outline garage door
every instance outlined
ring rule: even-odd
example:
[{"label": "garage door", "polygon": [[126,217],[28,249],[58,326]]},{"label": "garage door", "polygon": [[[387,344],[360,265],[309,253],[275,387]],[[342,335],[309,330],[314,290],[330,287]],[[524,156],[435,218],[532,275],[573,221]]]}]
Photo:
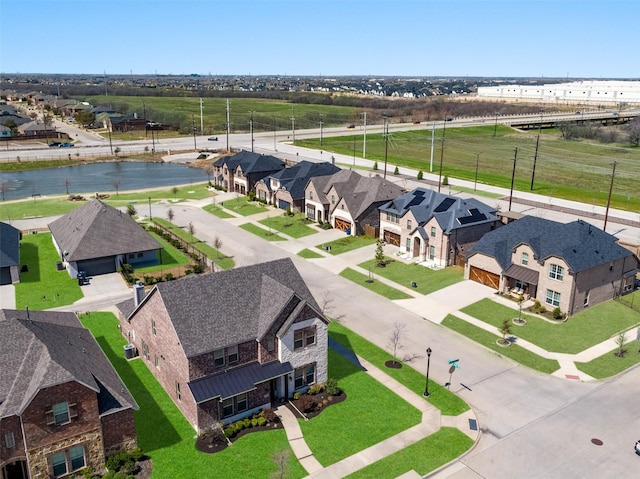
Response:
[{"label": "garage door", "polygon": [[279,199],[278,202],[278,208],[285,210],[291,206],[290,203]]},{"label": "garage door", "polygon": [[85,271],[88,276],[92,276],[109,273],[116,272],[115,259],[114,257],[108,257],[104,258],[100,258],[92,260],[79,261],[77,264],[78,268],[78,271]]},{"label": "garage door", "polygon": [[500,277],[499,275],[471,266],[470,271],[469,279],[480,283],[495,289],[499,289]]},{"label": "garage door", "polygon": [[9,267],[3,267],[5,268],[0,268],[0,285],[5,285],[12,284],[11,274],[10,269]]},{"label": "garage door", "polygon": [[395,246],[400,246],[401,236],[400,234],[390,231],[386,230],[385,229],[383,238],[386,243]]},{"label": "garage door", "polygon": [[335,218],[335,228],[341,231],[346,231],[346,230],[351,228],[351,224],[350,222],[340,218]]}]

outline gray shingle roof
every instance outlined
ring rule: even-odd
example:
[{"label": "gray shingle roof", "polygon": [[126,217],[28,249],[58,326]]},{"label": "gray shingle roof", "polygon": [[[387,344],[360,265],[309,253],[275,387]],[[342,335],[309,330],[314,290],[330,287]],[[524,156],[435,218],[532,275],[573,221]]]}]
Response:
[{"label": "gray shingle roof", "polygon": [[[260,338],[276,320],[280,311],[291,302],[305,301],[321,316],[320,309],[291,260],[287,258],[207,275],[193,275],[174,281],[157,284],[146,298],[159,294],[176,331],[181,345],[187,357],[192,357],[224,347]],[[135,317],[137,310],[131,314],[130,319]],[[144,301],[139,308],[144,308]]]},{"label": "gray shingle roof", "polygon": [[534,250],[534,259],[541,263],[550,256],[556,256],[562,258],[568,265],[571,273],[577,273],[605,263],[633,255],[630,251],[618,245],[615,237],[590,224],[580,220],[565,224],[541,218],[530,216],[526,216],[510,223],[486,234],[480,239],[470,251],[468,257],[478,252],[495,258],[505,272],[510,267],[513,249],[522,244],[527,244]]},{"label": "gray shingle roof", "polygon": [[20,237],[20,231],[14,227],[4,222],[0,222],[0,267],[7,267],[19,265],[20,253],[20,247],[19,243]]},{"label": "gray shingle roof", "polygon": [[67,251],[66,261],[76,261],[112,256],[130,253],[160,249],[161,245],[128,215],[96,199],[71,212],[48,225],[51,232],[61,251]]},{"label": "gray shingle roof", "polygon": [[228,169],[233,170],[240,166],[245,176],[252,173],[269,172],[284,169],[285,163],[278,158],[268,155],[263,155],[253,152],[243,150],[234,155],[221,158],[214,163],[214,166],[221,166],[226,165]]},{"label": "gray shingle roof", "polygon": [[278,179],[282,188],[288,191],[293,199],[303,199],[305,196],[305,188],[310,179],[314,177],[331,175],[341,170],[340,168],[328,162],[315,163],[304,160],[288,168],[282,170],[265,178],[264,181],[269,184],[271,178]]},{"label": "gray shingle roof", "polygon": [[0,335],[3,339],[0,346],[0,417],[21,414],[39,390],[71,381],[75,381],[94,391],[98,396],[100,414],[122,409],[138,408],[136,403],[89,331],[84,328],[72,312],[28,311],[1,309],[0,314]]},{"label": "gray shingle roof", "polygon": [[443,231],[447,234],[456,229],[479,224],[498,221],[496,214],[497,210],[473,198],[465,199],[440,193],[426,188],[417,188],[381,206],[379,211],[392,213],[402,217],[410,210],[420,226],[425,224],[434,217]]}]

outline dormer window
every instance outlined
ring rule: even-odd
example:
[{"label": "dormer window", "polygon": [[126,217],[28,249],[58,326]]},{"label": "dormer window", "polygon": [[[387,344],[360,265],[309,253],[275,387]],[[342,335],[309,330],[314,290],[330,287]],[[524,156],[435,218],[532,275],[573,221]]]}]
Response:
[{"label": "dormer window", "polygon": [[528,265],[529,258],[529,254],[525,252],[523,252],[521,256],[521,265],[525,265],[524,266]]}]

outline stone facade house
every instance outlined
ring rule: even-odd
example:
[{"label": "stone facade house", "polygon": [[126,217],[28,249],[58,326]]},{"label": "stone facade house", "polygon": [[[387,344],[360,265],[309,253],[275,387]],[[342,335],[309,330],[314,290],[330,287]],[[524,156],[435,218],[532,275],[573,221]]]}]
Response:
[{"label": "stone facade house", "polygon": [[278,404],[298,391],[304,391],[312,384],[327,381],[327,367],[328,323],[290,258],[200,276],[194,275],[170,282],[157,284],[140,300],[140,295],[118,306],[121,312],[121,331],[137,349],[145,363],[193,427],[199,431],[221,422],[225,424]]},{"label": "stone facade house", "polygon": [[258,181],[285,168],[285,163],[281,160],[275,157],[243,150],[233,155],[220,158],[214,162],[214,172],[213,183],[218,186],[224,188],[229,191],[235,191],[241,194],[246,195],[249,191],[253,191],[255,186]]},{"label": "stone facade house", "polygon": [[0,313],[0,334],[5,340],[0,343],[0,450],[0,476],[4,479],[45,479],[65,477],[88,466],[99,472],[105,470],[105,456],[124,450],[133,448],[137,445],[134,414],[138,406],[89,331],[84,328],[72,312],[24,311],[2,309]]},{"label": "stone facade house", "polygon": [[463,263],[464,252],[469,250],[483,235],[501,225],[495,209],[473,198],[465,199],[440,193],[424,188],[417,188],[387,203],[380,208],[380,238],[387,243],[398,247],[398,251],[417,262],[427,262],[444,267]]},{"label": "stone facade house", "polygon": [[557,307],[566,314],[572,315],[594,305],[633,291],[635,278],[638,268],[638,258],[630,251],[619,245],[615,237],[588,223],[580,220],[565,224],[530,216],[526,216],[484,235],[469,252],[465,269],[465,278],[483,283],[505,294],[536,299],[550,310]]},{"label": "stone facade house", "polygon": [[21,234],[19,230],[12,226],[4,222],[0,222],[0,285],[20,283],[19,269],[20,271],[20,244]]},{"label": "stone facade house", "polygon": [[380,219],[378,208],[390,200],[402,195],[402,188],[378,176],[370,177],[363,176],[353,170],[342,170],[327,178],[321,177],[310,181],[305,189],[305,212],[308,217],[315,216],[320,217],[319,211],[325,217],[324,221],[329,221],[333,227],[354,236],[365,233],[365,228],[371,228],[371,231],[377,231]]},{"label": "stone facade house", "polygon": [[305,208],[305,189],[310,179],[319,176],[324,176],[333,174],[341,170],[339,167],[327,162],[316,163],[307,161],[302,161],[266,177],[258,181],[255,186],[255,192],[257,197],[271,203],[273,202],[278,208],[285,210],[288,208],[295,212],[302,212]]},{"label": "stone facade house", "polygon": [[76,278],[79,271],[85,271],[89,276],[114,272],[124,263],[135,265],[153,265],[159,262],[158,256],[161,245],[127,214],[100,201],[95,199],[59,218],[48,225],[56,248],[64,265],[71,277]]}]

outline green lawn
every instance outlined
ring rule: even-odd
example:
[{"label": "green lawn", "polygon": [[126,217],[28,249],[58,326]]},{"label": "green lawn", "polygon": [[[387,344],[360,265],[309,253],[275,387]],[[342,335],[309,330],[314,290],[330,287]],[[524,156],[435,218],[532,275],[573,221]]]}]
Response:
[{"label": "green lawn", "polygon": [[161,264],[139,268],[134,268],[135,273],[141,274],[158,271],[165,269],[188,265],[190,261],[188,257],[183,253],[164,240],[164,239],[155,233],[148,231],[148,233],[158,241],[163,246],[160,254]]},{"label": "green lawn", "polygon": [[20,283],[15,285],[16,303],[16,309],[23,309],[28,306],[32,310],[42,310],[71,304],[83,297],[81,288],[76,280],[71,278],[66,270],[58,271],[55,263],[61,259],[52,243],[51,233],[24,234],[21,244],[20,259],[21,265],[28,265],[29,272],[20,274]]},{"label": "green lawn", "polygon": [[347,400],[329,407],[318,416],[308,421],[299,420],[305,440],[319,462],[325,467],[413,426],[421,422],[421,413],[415,408],[339,354],[329,349],[329,377],[337,379],[339,387],[347,394]]},{"label": "green lawn", "polygon": [[[363,236],[347,236],[330,242],[317,245],[316,248],[324,250],[333,255],[337,255],[375,243],[376,239],[361,235]],[[325,249],[330,246],[330,250]]]},{"label": "green lawn", "polygon": [[[385,366],[385,362],[394,359],[392,355],[343,326],[336,321],[332,321],[329,325],[330,337],[341,344],[350,349],[419,395],[423,395],[425,384],[425,376],[421,373],[412,368],[410,364],[405,363],[401,369],[390,369]],[[469,406],[460,398],[441,385],[430,380],[429,385],[430,396],[427,400],[441,411],[443,415],[449,415],[456,416],[468,410]]]},{"label": "green lawn", "polygon": [[247,196],[238,195],[236,198],[219,203],[219,206],[243,216],[249,216],[267,211],[267,207],[261,203],[254,201],[250,201]]},{"label": "green lawn", "polygon": [[416,282],[417,286],[415,290],[422,294],[428,294],[461,281],[463,280],[464,273],[462,268],[458,267],[449,267],[439,270],[435,270],[422,266],[414,264],[406,264],[400,261],[393,260],[384,267],[380,267],[376,266],[376,261],[373,259],[358,265],[362,268],[369,271],[375,275],[382,276],[403,286],[410,287],[412,282]]},{"label": "green lawn", "polygon": [[499,346],[496,342],[501,336],[496,329],[496,334],[493,334],[452,315],[448,315],[442,322],[441,325],[453,330],[467,337],[475,342],[492,350],[502,356],[508,357],[523,365],[542,372],[548,374],[552,373],[560,368],[559,363],[555,360],[544,358],[523,348],[516,343],[506,347]]},{"label": "green lawn", "polygon": [[112,193],[113,194],[105,201],[115,207],[122,206],[126,206],[126,204],[133,203],[138,210],[138,214],[145,214],[145,210],[148,211],[149,198],[153,201],[168,199],[174,202],[184,201],[191,199],[202,199],[214,196],[212,192],[207,189],[207,183],[199,183],[183,186],[179,186],[168,188],[164,187],[160,189],[141,192],[131,191],[125,191],[118,194]]},{"label": "green lawn", "polygon": [[[640,363],[640,348],[638,342],[634,340],[624,346],[626,353],[623,357],[619,357],[614,354],[620,351],[618,347],[601,356],[596,358],[591,361],[586,363],[580,362],[575,362],[576,368],[597,379],[604,379],[616,375],[633,366]],[[627,335],[628,340],[631,336]]]},{"label": "green lawn", "polygon": [[308,249],[304,249],[299,252],[298,251],[298,256],[308,259],[323,258],[324,256],[312,250]]},{"label": "green lawn", "polygon": [[373,282],[369,282],[369,277],[350,268],[347,268],[339,274],[343,277],[378,294],[383,296],[391,300],[406,299],[412,298],[407,294],[379,281],[374,278]]},{"label": "green lawn", "polygon": [[267,230],[263,228],[250,223],[239,226],[243,229],[254,234],[263,238],[268,241],[285,241],[285,238],[272,231]]},{"label": "green lawn", "polygon": [[227,479],[266,478],[277,472],[278,468],[272,459],[274,454],[284,451],[289,451],[287,478],[297,479],[308,475],[290,449],[284,430],[261,432],[247,435],[222,452],[210,455],[198,452],[195,448],[195,432],[151,373],[141,358],[129,362],[124,359],[123,350],[126,341],[117,328],[117,319],[110,313],[93,313],[89,316],[84,315],[81,319],[85,327],[89,328],[136,400],[140,408],[135,414],[139,446],[150,456],[153,462],[152,479],[168,479],[183,478],[208,479],[214,476]]},{"label": "green lawn", "polygon": [[[575,354],[640,324],[640,314],[615,301],[609,301],[590,308],[569,318],[566,322],[555,323],[533,316],[522,314],[527,320],[527,324],[523,326],[513,326],[512,331],[515,336],[525,339],[548,351]],[[518,311],[507,307],[489,299],[485,299],[464,308],[461,311],[494,326],[499,328],[504,320],[518,317]]]},{"label": "green lawn", "polygon": [[274,229],[294,238],[299,238],[317,233],[317,230],[309,227],[306,223],[306,215],[299,213],[292,216],[288,216],[284,213],[279,215],[276,215],[260,221],[259,222],[269,228]]},{"label": "green lawn", "polygon": [[203,210],[220,218],[225,219],[229,218],[233,218],[234,216],[229,213],[218,205],[214,204],[210,204],[212,205],[207,205],[202,208]]},{"label": "green lawn", "polygon": [[76,208],[86,203],[82,202],[70,202],[66,198],[44,199],[32,199],[8,202],[0,202],[0,220],[6,221],[32,218],[37,217],[45,217],[63,215],[68,213]]},{"label": "green lawn", "polygon": [[397,477],[409,471],[413,470],[422,476],[440,467],[461,455],[472,447],[474,441],[456,428],[443,427],[438,431],[417,442],[350,475],[345,477],[349,479],[377,479]]},{"label": "green lawn", "polygon": [[214,247],[198,239],[195,235],[198,232],[194,230],[194,236],[188,231],[175,225],[168,221],[161,218],[154,218],[154,221],[160,225],[168,229],[176,236],[180,238],[189,244],[195,249],[202,253],[211,260],[218,266],[223,269],[230,269],[234,267],[235,263],[233,259],[225,255]]}]

